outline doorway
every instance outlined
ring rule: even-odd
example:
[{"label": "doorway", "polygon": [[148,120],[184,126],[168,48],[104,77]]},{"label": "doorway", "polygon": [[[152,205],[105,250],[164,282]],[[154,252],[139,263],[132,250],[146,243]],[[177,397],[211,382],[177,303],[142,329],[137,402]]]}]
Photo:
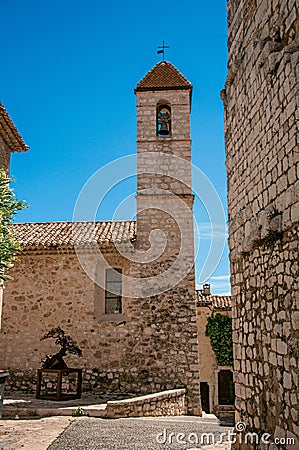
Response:
[{"label": "doorway", "polygon": [[218,374],[218,401],[219,405],[230,405],[234,404],[234,390],[233,375],[232,371],[228,370],[221,370]]},{"label": "doorway", "polygon": [[200,390],[202,409],[203,411],[208,414],[210,413],[209,388],[209,384],[206,382],[200,382]]}]

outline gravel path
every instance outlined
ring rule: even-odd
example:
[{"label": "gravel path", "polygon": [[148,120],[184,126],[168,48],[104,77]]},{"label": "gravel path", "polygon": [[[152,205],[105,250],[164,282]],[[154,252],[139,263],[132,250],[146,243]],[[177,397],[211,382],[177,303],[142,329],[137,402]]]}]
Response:
[{"label": "gravel path", "polygon": [[[216,449],[229,449],[228,443],[220,445],[206,445],[208,440],[201,433],[212,433],[210,440],[211,444],[214,436],[214,443],[219,442],[220,434],[229,432],[233,428],[220,426],[215,419],[194,417],[178,417],[117,419],[112,420],[95,418],[81,418],[72,423],[63,434],[56,439],[46,450],[163,450],[179,450],[201,448]],[[201,446],[201,438],[205,439]]]}]

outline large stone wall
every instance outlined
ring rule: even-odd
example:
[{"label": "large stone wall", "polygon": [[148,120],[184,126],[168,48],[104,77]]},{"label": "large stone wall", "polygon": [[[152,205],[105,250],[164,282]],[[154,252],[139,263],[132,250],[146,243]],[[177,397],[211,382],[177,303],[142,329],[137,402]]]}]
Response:
[{"label": "large stone wall", "polygon": [[[298,220],[299,216],[298,193],[298,123],[295,116],[298,105],[298,3],[294,0],[245,0],[241,1],[228,0],[229,47],[228,76],[222,95],[225,107],[225,135],[227,160],[229,223],[229,238],[231,269],[232,294],[235,299],[233,329],[236,395],[236,420],[244,422],[247,427],[259,434],[269,433],[276,442],[271,448],[286,448],[278,439],[299,436],[298,419],[298,331],[299,323],[298,300]],[[247,448],[257,448],[250,444]]]},{"label": "large stone wall", "polygon": [[[140,393],[144,394],[177,388],[192,386],[194,370],[198,368],[194,352],[197,357],[196,317],[190,308],[181,308],[177,298],[165,304],[163,298],[123,299],[123,313],[118,320],[112,321],[97,317],[96,304],[98,300],[94,283],[84,272],[74,252],[62,252],[56,250],[45,254],[34,251],[24,252],[10,272],[13,279],[7,282],[4,293],[0,353],[1,366],[9,371],[8,387],[26,391],[35,390],[36,371],[41,365],[41,359],[47,354],[57,353],[58,348],[51,339],[40,341],[45,332],[58,325],[74,338],[82,350],[84,357],[67,356],[66,361],[70,367],[83,367],[83,389],[103,393],[107,392]],[[106,250],[106,257],[112,267],[123,267],[124,274],[128,274],[128,262],[113,250]],[[190,340],[190,329],[195,328],[194,338]]]}]

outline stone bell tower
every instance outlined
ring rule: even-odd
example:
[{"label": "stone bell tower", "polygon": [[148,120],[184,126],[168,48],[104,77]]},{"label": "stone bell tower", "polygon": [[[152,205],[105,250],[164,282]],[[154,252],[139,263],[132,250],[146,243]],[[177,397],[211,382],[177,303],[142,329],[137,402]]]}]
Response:
[{"label": "stone bell tower", "polygon": [[140,296],[150,306],[152,313],[152,320],[155,325],[157,342],[163,353],[163,378],[173,382],[173,387],[186,387],[188,399],[188,412],[196,414],[200,413],[200,404],[195,297],[193,217],[193,199],[191,181],[191,160],[190,115],[192,84],[170,63],[162,60],[136,85],[137,109],[137,234],[136,248],[145,255],[139,266],[139,276],[144,283]]}]

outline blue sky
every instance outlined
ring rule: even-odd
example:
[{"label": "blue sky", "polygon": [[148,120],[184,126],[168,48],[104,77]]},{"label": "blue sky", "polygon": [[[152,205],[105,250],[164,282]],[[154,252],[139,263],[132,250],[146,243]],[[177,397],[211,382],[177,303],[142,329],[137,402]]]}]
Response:
[{"label": "blue sky", "polygon": [[[18,198],[26,200],[30,206],[28,210],[18,214],[17,221],[24,222],[72,220],[74,206],[82,186],[96,170],[115,159],[136,152],[136,114],[134,88],[138,82],[161,58],[156,52],[163,39],[170,47],[166,52],[166,59],[174,64],[194,85],[191,118],[193,163],[203,171],[215,187],[226,211],[226,185],[223,125],[223,107],[219,93],[225,84],[227,57],[226,0],[207,2],[194,0],[151,3],[133,0],[105,2],[98,0],[0,0],[1,28],[2,41],[1,50],[0,98],[30,149],[26,154],[13,154],[11,172],[17,181],[15,188]],[[201,240],[199,256],[196,262],[198,283],[211,281],[213,293],[229,293],[229,268],[227,246],[217,268],[208,280],[200,279],[200,273],[209,248],[209,219],[205,209],[197,198],[195,205],[195,215],[200,225]],[[98,219],[112,219],[116,207],[123,197],[135,191],[135,180],[131,179],[126,184],[114,189],[103,204]],[[116,218],[131,219],[131,210],[128,215]]]}]

